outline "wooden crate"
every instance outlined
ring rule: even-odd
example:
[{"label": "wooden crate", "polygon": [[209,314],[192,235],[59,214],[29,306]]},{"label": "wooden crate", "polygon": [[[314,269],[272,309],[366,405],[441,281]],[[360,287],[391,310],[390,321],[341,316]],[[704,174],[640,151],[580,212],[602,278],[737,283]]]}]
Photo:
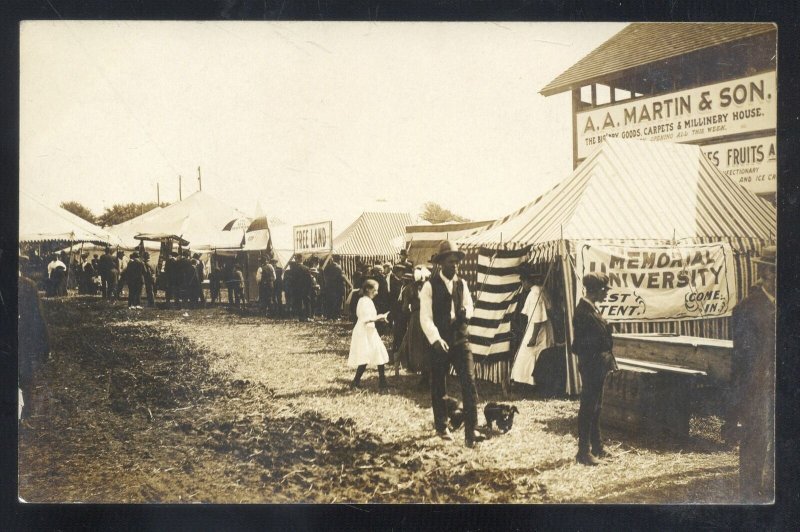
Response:
[{"label": "wooden crate", "polygon": [[610,372],[604,384],[604,393],[601,414],[601,426],[614,427],[623,431],[642,436],[663,437],[678,440],[686,440],[689,434],[690,402],[691,388],[694,376],[689,375],[658,371],[640,368],[629,368]]}]

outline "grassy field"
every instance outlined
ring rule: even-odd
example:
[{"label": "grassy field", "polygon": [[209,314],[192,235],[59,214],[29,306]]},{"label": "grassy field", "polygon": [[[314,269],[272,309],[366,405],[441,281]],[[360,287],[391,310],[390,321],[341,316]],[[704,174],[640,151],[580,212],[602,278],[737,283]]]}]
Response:
[{"label": "grassy field", "polygon": [[[479,382],[480,408],[487,401],[505,401],[521,410],[510,433],[488,432],[489,439],[474,449],[464,447],[461,432],[453,442],[443,442],[433,435],[429,392],[416,386],[416,374],[389,375],[390,394],[377,394],[377,372],[368,369],[361,391],[348,388],[353,373],[345,364],[350,332],[350,324],[277,321],[215,308],[184,311],[153,309],[134,311],[87,297],[45,301],[54,349],[36,384],[34,415],[20,427],[20,495],[28,501],[261,503],[265,502],[576,503],[720,503],[734,500],[738,467],[735,451],[718,440],[719,420],[710,411],[694,417],[689,441],[679,444],[606,431],[607,447],[615,456],[596,468],[575,464],[577,400],[542,400],[516,393],[504,398],[499,386]],[[449,382],[451,395],[459,396],[456,378]]]}]

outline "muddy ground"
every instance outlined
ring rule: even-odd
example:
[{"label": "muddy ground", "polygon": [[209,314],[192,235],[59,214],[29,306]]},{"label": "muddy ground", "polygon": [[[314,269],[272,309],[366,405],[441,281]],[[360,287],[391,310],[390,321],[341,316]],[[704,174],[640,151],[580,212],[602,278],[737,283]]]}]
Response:
[{"label": "muddy ground", "polygon": [[[416,386],[417,375],[389,373],[390,394],[378,395],[376,372],[367,370],[363,390],[351,391],[347,385],[353,374],[345,364],[351,325],[343,323],[300,323],[270,319],[217,307],[184,311],[158,309],[128,310],[121,302],[112,305],[90,297],[73,297],[43,302],[52,337],[52,352],[36,384],[33,415],[20,426],[19,453],[20,497],[35,502],[206,502],[224,503],[442,502],[543,503],[572,502],[726,502],[734,499],[738,467],[735,452],[718,441],[719,419],[708,408],[693,419],[690,440],[681,444],[605,431],[614,457],[594,469],[574,464],[577,400],[543,400],[520,392],[504,398],[498,385],[479,384],[480,404],[493,400],[514,403],[521,412],[509,434],[487,433],[490,438],[475,449],[464,448],[462,432],[450,443],[433,437],[428,391]],[[449,386],[458,395],[456,379]]]}]

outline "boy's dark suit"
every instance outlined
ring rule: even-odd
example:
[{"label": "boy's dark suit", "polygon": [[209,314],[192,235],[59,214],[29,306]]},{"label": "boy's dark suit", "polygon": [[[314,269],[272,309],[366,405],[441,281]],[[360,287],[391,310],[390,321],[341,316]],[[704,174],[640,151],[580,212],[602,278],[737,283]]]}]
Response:
[{"label": "boy's dark suit", "polygon": [[599,313],[591,302],[582,298],[576,308],[573,320],[573,341],[572,350],[578,357],[582,387],[578,419],[579,445],[579,454],[588,453],[591,442],[592,454],[598,455],[602,450],[602,443],[600,435],[599,424],[604,380],[608,372],[616,368],[616,362],[611,352],[613,344],[611,327]]}]

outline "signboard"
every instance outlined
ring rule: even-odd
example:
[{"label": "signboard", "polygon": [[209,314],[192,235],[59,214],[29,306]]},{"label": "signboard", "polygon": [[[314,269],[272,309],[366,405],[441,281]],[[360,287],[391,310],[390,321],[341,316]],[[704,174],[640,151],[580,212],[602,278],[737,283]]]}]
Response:
[{"label": "signboard", "polygon": [[330,253],[332,250],[332,221],[326,221],[317,223],[298,226],[293,226],[293,232],[294,252],[303,254],[310,253]]},{"label": "signboard", "polygon": [[767,137],[702,146],[702,150],[710,162],[714,164],[725,174],[729,176],[736,182],[756,193],[763,193],[776,192],[777,158],[776,150],[777,144],[775,136]]},{"label": "signboard", "polygon": [[655,97],[635,99],[577,114],[577,159],[584,159],[607,136],[628,139],[659,140],[681,143],[767,130],[776,130],[776,76],[775,71]]},{"label": "signboard", "polygon": [[[579,280],[587,273],[600,270],[609,276],[610,288],[605,301],[596,305],[603,317],[612,322],[709,318],[729,316],[737,300],[734,259],[730,245],[726,243],[643,247],[581,243],[577,249],[575,270]],[[578,284],[578,300],[582,295],[582,286]]]}]

